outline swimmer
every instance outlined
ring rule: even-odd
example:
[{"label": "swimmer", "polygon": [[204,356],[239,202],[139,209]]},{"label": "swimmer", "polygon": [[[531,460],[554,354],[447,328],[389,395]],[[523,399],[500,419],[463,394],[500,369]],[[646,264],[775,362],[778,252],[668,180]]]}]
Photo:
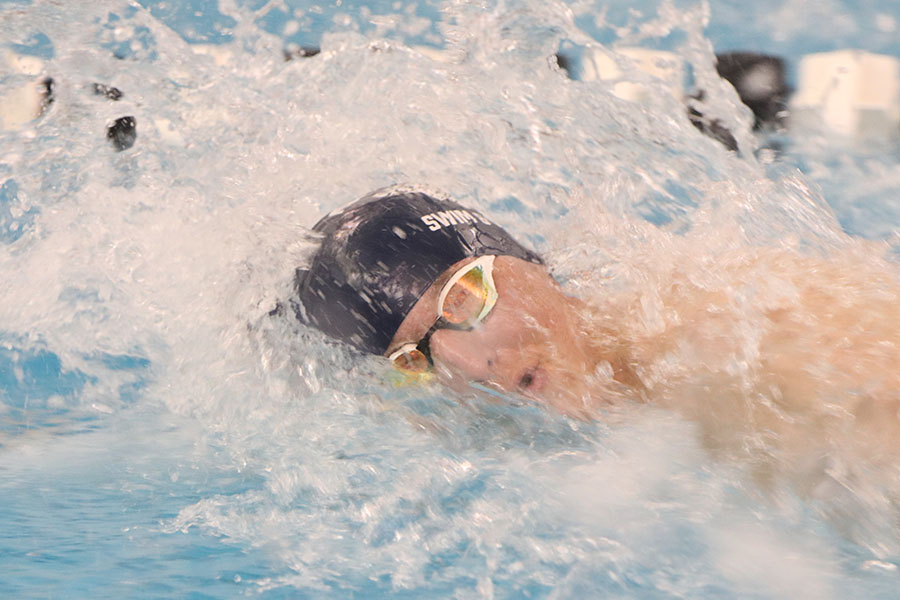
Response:
[{"label": "swimmer", "polygon": [[579,419],[597,418],[610,403],[651,401],[675,409],[701,424],[705,442],[738,452],[773,441],[782,449],[804,450],[812,435],[828,446],[852,439],[877,454],[894,455],[900,444],[900,288],[896,274],[867,265],[867,259],[821,260],[781,250],[750,249],[716,257],[707,264],[679,267],[655,290],[656,322],[648,326],[646,299],[637,293],[591,304],[567,294],[549,272],[543,260],[478,211],[421,192],[396,190],[372,194],[321,220],[314,228],[322,242],[309,264],[297,271],[295,312],[300,320],[362,351],[382,356],[408,378],[431,376],[459,390],[471,385],[527,398]]},{"label": "swimmer", "polygon": [[520,244],[481,213],[416,191],[391,194],[373,194],[324,219],[313,228],[323,239],[308,268],[299,270],[296,281],[299,301],[296,309],[299,319],[363,351],[386,357],[398,371],[413,379],[430,374],[458,389],[471,383],[545,402],[568,415],[590,417],[585,378],[596,371],[601,364],[611,366],[614,380],[633,386],[640,386],[623,352],[613,344],[599,352],[584,331],[582,302],[565,294],[536,254]]}]

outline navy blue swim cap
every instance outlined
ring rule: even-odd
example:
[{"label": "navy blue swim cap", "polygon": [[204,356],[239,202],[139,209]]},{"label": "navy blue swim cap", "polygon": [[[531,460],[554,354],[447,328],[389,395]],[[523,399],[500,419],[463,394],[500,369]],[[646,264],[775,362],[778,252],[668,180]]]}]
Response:
[{"label": "navy blue swim cap", "polygon": [[299,302],[295,304],[295,311],[300,321],[318,328],[330,336],[370,353],[384,354],[404,319],[419,299],[442,273],[463,258],[485,255],[506,255],[537,263],[542,262],[538,255],[521,246],[505,230],[489,221],[478,211],[465,208],[451,200],[440,200],[420,191],[395,190],[375,192],[322,219],[312,229],[321,236],[321,243],[308,266],[297,269],[295,284]]}]

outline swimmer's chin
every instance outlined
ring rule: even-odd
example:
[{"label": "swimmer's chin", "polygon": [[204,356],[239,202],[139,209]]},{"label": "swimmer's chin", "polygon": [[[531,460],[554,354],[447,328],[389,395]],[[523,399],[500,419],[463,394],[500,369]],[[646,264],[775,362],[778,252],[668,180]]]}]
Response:
[{"label": "swimmer's chin", "polygon": [[622,394],[613,390],[606,390],[609,394],[604,393],[605,386],[598,386],[596,381],[588,374],[576,369],[562,368],[552,362],[539,362],[531,366],[522,368],[510,382],[517,382],[515,386],[507,384],[491,379],[473,380],[445,369],[439,370],[439,377],[443,384],[461,394],[474,390],[484,393],[492,401],[500,403],[516,403],[521,400],[544,407],[568,417],[585,421],[598,418],[604,408],[623,400]]},{"label": "swimmer's chin", "polygon": [[515,379],[518,383],[515,391],[527,396],[540,396],[551,385],[552,376],[548,371],[540,362],[533,366],[523,369]]},{"label": "swimmer's chin", "polygon": [[486,391],[498,401],[509,401],[515,398],[523,399],[530,403],[546,407],[567,417],[586,421],[596,418],[599,413],[597,402],[593,401],[590,387],[584,379],[571,372],[560,373],[551,366],[538,365],[523,370],[516,379],[518,386],[514,389],[509,389],[495,382],[487,381],[469,382],[469,386],[482,391]]},{"label": "swimmer's chin", "polygon": [[584,420],[591,420],[599,418],[611,407],[634,402],[641,403],[642,399],[639,389],[609,377],[600,378],[577,369],[559,369],[552,365],[542,366],[533,373],[533,384],[527,388],[519,391],[521,395],[532,401],[546,406],[569,417]]}]

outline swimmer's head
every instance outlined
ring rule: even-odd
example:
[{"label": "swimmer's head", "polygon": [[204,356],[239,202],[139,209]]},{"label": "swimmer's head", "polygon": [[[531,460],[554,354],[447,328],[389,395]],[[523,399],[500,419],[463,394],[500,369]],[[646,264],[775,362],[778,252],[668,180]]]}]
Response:
[{"label": "swimmer's head", "polygon": [[404,320],[425,292],[451,267],[469,258],[483,256],[510,256],[531,263],[542,263],[537,255],[518,243],[503,229],[489,220],[480,212],[422,192],[395,190],[375,192],[340,210],[325,217],[314,226],[313,231],[321,237],[320,246],[309,264],[297,271],[296,284],[299,301],[296,311],[299,319],[333,337],[368,353],[385,354]]},{"label": "swimmer's head", "polygon": [[434,374],[455,388],[468,386],[517,393],[546,403],[571,416],[587,415],[597,370],[621,372],[618,355],[596,344],[607,336],[584,322],[584,304],[565,294],[536,254],[521,245],[481,213],[418,191],[392,191],[372,194],[319,222],[314,229],[321,237],[320,247],[307,267],[297,271],[297,316],[304,322],[364,351],[389,357],[395,367],[409,375]]}]

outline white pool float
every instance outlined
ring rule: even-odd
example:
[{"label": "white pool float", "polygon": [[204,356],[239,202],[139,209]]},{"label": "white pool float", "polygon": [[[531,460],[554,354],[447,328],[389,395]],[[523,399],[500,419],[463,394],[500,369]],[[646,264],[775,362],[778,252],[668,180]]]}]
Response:
[{"label": "white pool float", "polygon": [[791,118],[794,125],[804,127],[823,126],[842,135],[863,137],[893,135],[900,133],[900,61],[895,57],[856,50],[842,50],[808,55],[798,63],[797,89],[791,100]]}]

